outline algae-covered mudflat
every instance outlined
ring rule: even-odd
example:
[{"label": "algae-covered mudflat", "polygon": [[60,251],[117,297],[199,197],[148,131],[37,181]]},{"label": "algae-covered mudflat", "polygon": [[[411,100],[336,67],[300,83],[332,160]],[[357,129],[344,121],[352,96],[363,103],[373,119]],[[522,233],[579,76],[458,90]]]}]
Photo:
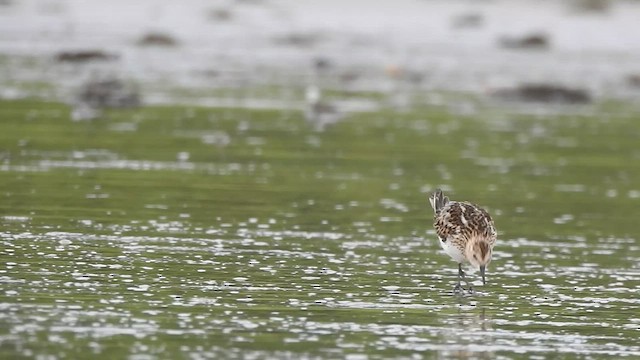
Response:
[{"label": "algae-covered mudflat", "polygon": [[[71,122],[67,105],[28,99],[0,102],[0,190],[0,258],[0,357],[5,358],[363,358],[517,358],[548,357],[585,358],[639,356],[640,260],[637,217],[640,200],[640,116],[617,107],[595,106],[586,114],[525,115],[489,110],[458,116],[441,107],[429,106],[401,112],[387,110],[353,114],[319,132],[298,111],[170,106],[151,106],[127,110],[109,110],[93,121]],[[491,211],[500,234],[486,284],[470,295],[451,294],[458,268],[440,249],[432,228],[427,193],[439,185],[454,199],[475,201]]]}]

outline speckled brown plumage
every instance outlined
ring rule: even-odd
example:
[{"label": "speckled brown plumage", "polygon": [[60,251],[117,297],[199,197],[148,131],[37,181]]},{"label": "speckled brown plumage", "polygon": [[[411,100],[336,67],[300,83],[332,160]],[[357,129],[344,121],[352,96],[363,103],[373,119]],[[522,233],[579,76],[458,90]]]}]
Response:
[{"label": "speckled brown plumage", "polygon": [[467,202],[451,201],[438,189],[428,198],[434,210],[434,227],[440,241],[440,245],[447,254],[459,264],[459,280],[455,290],[463,289],[459,281],[464,278],[463,263],[468,262],[474,267],[479,269],[485,283],[485,269],[492,257],[492,250],[495,244],[497,235],[493,220],[486,210],[474,204]]},{"label": "speckled brown plumage", "polygon": [[496,239],[496,232],[493,221],[487,211],[476,205],[466,202],[448,201],[442,208],[437,210],[434,219],[434,226],[438,236],[442,242],[452,241],[463,250],[467,240],[474,236],[483,238],[487,240],[490,246],[494,246]]}]

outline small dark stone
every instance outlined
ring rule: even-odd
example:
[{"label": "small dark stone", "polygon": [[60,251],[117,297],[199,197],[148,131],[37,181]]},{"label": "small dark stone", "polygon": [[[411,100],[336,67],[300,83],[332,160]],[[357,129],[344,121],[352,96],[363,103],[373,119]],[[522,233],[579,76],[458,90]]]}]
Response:
[{"label": "small dark stone", "polygon": [[304,48],[312,47],[318,44],[322,39],[320,35],[312,33],[292,33],[287,35],[282,36],[276,39],[276,43],[289,46]]},{"label": "small dark stone", "polygon": [[233,14],[232,13],[229,9],[223,8],[215,8],[217,9],[213,9],[209,10],[208,15],[209,19],[213,21],[220,22],[224,22],[229,21],[233,18]]},{"label": "small dark stone", "polygon": [[484,22],[484,17],[479,13],[465,13],[452,17],[452,26],[459,29],[466,28],[478,28],[482,26]]},{"label": "small dark stone", "polygon": [[56,61],[61,62],[72,62],[76,63],[94,61],[105,61],[117,59],[117,55],[108,53],[98,50],[79,50],[77,51],[65,51],[58,53],[55,57]]},{"label": "small dark stone", "polygon": [[323,72],[329,70],[332,66],[332,64],[330,60],[326,58],[322,57],[317,57],[313,59],[313,67],[314,67],[316,71]]},{"label": "small dark stone", "polygon": [[640,88],[640,74],[631,74],[633,75],[628,75],[626,79],[629,86],[634,87]]},{"label": "small dark stone", "polygon": [[503,89],[495,91],[493,94],[507,100],[511,100],[527,102],[553,103],[560,104],[583,104],[592,102],[591,97],[587,91],[580,89],[568,88],[556,85],[542,84],[527,84],[516,88],[510,89]]},{"label": "small dark stone", "polygon": [[148,33],[138,40],[138,45],[145,46],[161,46],[170,47],[178,45],[178,41],[170,35],[161,33]]},{"label": "small dark stone", "polygon": [[534,34],[525,35],[521,37],[504,37],[499,40],[500,44],[503,48],[512,49],[538,49],[536,50],[548,49],[550,46],[550,41],[547,35],[540,33],[532,33]]},{"label": "small dark stone", "polygon": [[572,3],[572,7],[574,11],[581,13],[605,13],[609,11],[612,5],[611,0],[574,0]]}]

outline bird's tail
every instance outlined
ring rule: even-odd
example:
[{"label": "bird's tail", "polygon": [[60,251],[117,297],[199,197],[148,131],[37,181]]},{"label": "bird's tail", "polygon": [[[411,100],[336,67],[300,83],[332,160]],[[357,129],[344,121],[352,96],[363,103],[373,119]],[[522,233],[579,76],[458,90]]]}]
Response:
[{"label": "bird's tail", "polygon": [[444,196],[444,195],[441,189],[436,189],[433,194],[432,193],[429,197],[429,201],[436,214],[446,205],[449,200],[448,197]]}]

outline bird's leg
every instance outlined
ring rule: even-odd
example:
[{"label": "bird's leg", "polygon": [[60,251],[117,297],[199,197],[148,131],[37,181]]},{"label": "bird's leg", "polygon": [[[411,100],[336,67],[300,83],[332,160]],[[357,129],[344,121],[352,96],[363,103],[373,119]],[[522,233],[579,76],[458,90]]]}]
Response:
[{"label": "bird's leg", "polygon": [[[474,291],[474,289],[471,283],[466,279],[464,271],[462,269],[462,264],[459,264],[459,273],[466,284],[467,285],[467,289],[466,289],[469,293],[473,293]],[[463,287],[462,289],[464,289]]]},{"label": "bird's leg", "polygon": [[[460,262],[459,265],[458,277],[458,281],[457,285],[454,287],[454,292],[462,292],[466,290],[471,293],[473,292],[473,287],[467,280],[465,276],[465,274],[462,268],[462,264]],[[467,285],[467,289],[464,288],[461,283],[463,279],[466,285]]]},{"label": "bird's leg", "polygon": [[458,283],[457,284],[454,288],[454,292],[459,293],[466,289],[464,289],[461,284],[461,280],[464,279],[464,273],[462,269],[462,264],[459,263],[458,279]]}]

